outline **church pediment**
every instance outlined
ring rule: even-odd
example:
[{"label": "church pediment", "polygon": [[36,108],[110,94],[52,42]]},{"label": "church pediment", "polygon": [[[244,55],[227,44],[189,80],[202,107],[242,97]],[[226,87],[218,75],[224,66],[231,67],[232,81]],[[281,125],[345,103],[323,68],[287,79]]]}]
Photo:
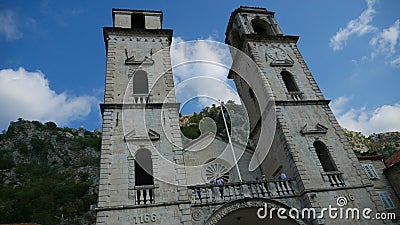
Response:
[{"label": "church pediment", "polygon": [[128,51],[125,49],[126,58],[125,63],[127,65],[152,65],[154,64],[154,60],[152,58],[152,48],[150,51],[150,56],[144,56],[144,58],[140,57],[135,57],[135,55],[128,57]]},{"label": "church pediment", "polygon": [[287,58],[282,59],[278,59],[274,60],[270,63],[270,66],[276,66],[285,67],[289,67],[293,66],[294,62],[290,57],[291,56],[287,55]]},{"label": "church pediment", "polygon": [[144,135],[138,134],[133,130],[128,133],[124,136],[124,140],[127,142],[133,141],[144,140],[148,140],[155,141],[160,139],[160,134],[159,134],[155,131],[151,129],[149,129],[147,135]]},{"label": "church pediment", "polygon": [[150,65],[154,64],[154,60],[150,59],[152,58],[147,57],[146,56],[144,60],[136,60],[134,56],[132,56],[125,60],[125,64],[128,65]]},{"label": "church pediment", "polygon": [[317,123],[315,127],[316,128],[308,128],[306,123],[299,132],[303,135],[320,134],[326,134],[328,129],[327,127],[319,123]]}]

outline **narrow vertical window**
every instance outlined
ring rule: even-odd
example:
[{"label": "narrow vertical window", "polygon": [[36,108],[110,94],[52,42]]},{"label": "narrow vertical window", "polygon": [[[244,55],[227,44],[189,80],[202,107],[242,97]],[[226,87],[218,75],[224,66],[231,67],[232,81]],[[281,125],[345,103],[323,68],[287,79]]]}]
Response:
[{"label": "narrow vertical window", "polygon": [[378,176],[374,168],[371,164],[362,164],[366,173],[369,177],[371,179],[377,179],[378,177]]},{"label": "narrow vertical window", "polygon": [[135,161],[135,186],[152,185],[154,185],[153,173],[153,169],[151,155],[150,151],[146,149],[139,149],[136,154]]},{"label": "narrow vertical window", "polygon": [[147,74],[146,72],[142,70],[139,70],[135,72],[133,78],[133,94],[147,94],[148,92],[148,81]]},{"label": "narrow vertical window", "polygon": [[295,82],[294,78],[293,77],[290,73],[286,71],[282,71],[281,74],[283,80],[287,90],[289,91],[287,92],[299,92],[299,89]]},{"label": "narrow vertical window", "polygon": [[389,192],[383,191],[378,191],[378,193],[382,201],[387,209],[391,209],[395,208],[395,207],[388,193]]},{"label": "narrow vertical window", "polygon": [[326,172],[337,171],[329,153],[327,148],[323,142],[319,141],[315,141],[313,145],[316,151],[316,153],[323,168],[324,172]]}]

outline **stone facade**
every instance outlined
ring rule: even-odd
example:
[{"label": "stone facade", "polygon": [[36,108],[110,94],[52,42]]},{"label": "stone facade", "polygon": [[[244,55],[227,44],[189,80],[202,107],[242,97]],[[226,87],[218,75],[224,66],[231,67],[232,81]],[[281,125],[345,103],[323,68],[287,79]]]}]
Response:
[{"label": "stone facade", "polygon": [[398,176],[395,176],[395,173],[388,172],[388,169],[390,169],[389,165],[385,165],[382,155],[374,155],[370,156],[359,156],[358,158],[361,164],[364,168],[366,174],[373,184],[375,190],[378,194],[385,207],[387,212],[391,212],[396,213],[396,218],[392,221],[400,221],[400,201],[396,192],[396,186],[394,185],[398,180]]},{"label": "stone facade", "polygon": [[[161,28],[162,13],[155,11],[142,11],[113,9],[114,27],[104,27],[104,37],[107,54],[107,62],[105,100],[101,106],[103,118],[103,132],[99,196],[97,211],[97,224],[130,224],[134,223],[185,224],[190,223],[191,217],[187,189],[175,184],[185,184],[185,171],[172,173],[168,170],[163,170],[164,162],[161,157],[166,157],[178,166],[183,164],[183,155],[178,118],[179,104],[176,104],[169,52],[162,51],[158,54],[152,54],[169,46],[172,39],[172,31]],[[154,175],[175,183],[173,184],[156,180],[152,181],[149,185],[136,185],[135,162],[140,150],[149,152]],[[147,81],[135,87],[135,79],[140,76],[146,76],[140,79]],[[166,133],[170,134],[171,143],[159,141],[167,139]],[[152,90],[148,93],[134,92],[138,90]],[[156,144],[158,152],[153,149]]]},{"label": "stone facade", "polygon": [[[297,47],[298,36],[284,36],[272,13],[263,8],[240,7],[231,14],[226,33],[226,43],[239,49],[250,57],[256,66],[254,70],[241,71],[245,62],[241,60],[236,60],[229,75],[234,81],[250,116],[250,146],[228,142],[210,132],[183,146],[178,120],[179,103],[176,103],[169,47],[172,37],[172,30],[162,29],[162,13],[158,11],[145,11],[113,9],[113,27],[103,28],[107,54],[107,66],[104,104],[101,105],[103,120],[103,131],[99,195],[97,209],[97,224],[237,224],[242,223],[263,224],[387,224],[390,220],[369,220],[362,218],[355,221],[329,218],[302,218],[281,220],[275,219],[259,220],[256,213],[264,206],[289,209],[313,208],[318,213],[331,206],[337,206],[339,197],[348,200],[346,207],[369,208],[374,212],[383,212],[384,208],[370,180],[348,144],[341,129],[306,64]],[[264,148],[269,140],[272,147],[268,154],[253,171],[248,169],[259,148]],[[221,176],[226,180],[222,186],[214,183],[215,178]],[[262,183],[254,179],[263,175],[267,177],[267,181]],[[237,166],[232,164],[236,155],[241,156]],[[150,176],[142,169],[149,167],[151,180],[143,179]],[[287,175],[287,179],[278,179],[282,172]],[[267,104],[273,96],[275,106]],[[271,137],[271,123],[275,130]],[[274,112],[272,119],[270,112],[272,108]]]}]

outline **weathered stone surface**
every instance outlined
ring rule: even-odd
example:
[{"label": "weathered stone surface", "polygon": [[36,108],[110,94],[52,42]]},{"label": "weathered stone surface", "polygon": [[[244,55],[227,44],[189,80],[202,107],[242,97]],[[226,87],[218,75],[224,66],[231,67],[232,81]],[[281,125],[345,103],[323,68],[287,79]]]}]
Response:
[{"label": "weathered stone surface", "polygon": [[[265,94],[270,88],[276,101],[276,128],[269,153],[256,170],[249,171],[249,164],[255,149],[236,144],[231,148],[227,141],[208,134],[183,146],[178,123],[179,104],[176,103],[169,50],[156,54],[171,43],[172,32],[161,28],[161,12],[153,11],[113,10],[115,27],[104,29],[107,51],[107,63],[105,101],[103,105],[103,136],[101,174],[97,224],[126,224],[139,223],[143,220],[153,224],[215,224],[241,209],[255,209],[266,203],[278,207],[295,208],[314,207],[318,211],[330,205],[335,206],[338,196],[355,196],[349,205],[362,208],[369,207],[377,213],[382,208],[369,180],[362,175],[361,167],[343,134],[335,118],[296,45],[298,37],[284,36],[272,13],[262,8],[241,7],[233,12],[228,24],[226,41],[251,57],[258,68],[256,74],[245,73],[247,83],[237,74],[230,75],[234,80],[239,93],[246,106],[250,119],[251,139],[252,146],[267,137],[260,137],[262,129],[267,133],[263,111],[269,96]],[[229,182],[252,181],[264,174],[269,180],[278,178],[284,172],[291,181],[275,182],[274,191],[280,195],[272,200],[267,196],[250,199],[227,198],[215,204],[193,200],[200,199],[195,189],[183,190],[184,185],[214,181],[216,176],[226,175]],[[137,185],[135,163],[138,158],[137,153],[146,148],[151,157],[154,180],[151,185]],[[137,70],[148,76],[138,86],[149,86],[146,93],[137,93]],[[324,218],[310,223],[341,224],[352,222]],[[324,151],[329,157],[322,160],[315,143],[323,143]],[[292,185],[290,197],[286,196],[280,185]],[[247,187],[240,196],[248,198],[255,191]],[[235,61],[234,69],[246,67],[245,62]],[[331,161],[333,170],[327,171],[325,159]],[[241,156],[236,167],[233,159],[235,154]],[[146,29],[129,29],[136,23]],[[367,224],[372,221],[361,219],[359,224]],[[296,224],[305,224],[304,220],[296,220]],[[138,14],[143,21],[135,22],[134,18],[138,20]],[[384,221],[374,220],[375,225]],[[255,99],[254,94],[263,97]],[[221,171],[211,171],[217,167]],[[226,189],[226,193],[233,191]]]}]

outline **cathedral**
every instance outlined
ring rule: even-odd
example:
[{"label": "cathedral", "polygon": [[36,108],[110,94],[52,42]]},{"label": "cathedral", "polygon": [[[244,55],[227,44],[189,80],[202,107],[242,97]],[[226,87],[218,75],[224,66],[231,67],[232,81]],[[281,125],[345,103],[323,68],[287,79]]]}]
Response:
[{"label": "cathedral", "polygon": [[112,9],[113,27],[103,27],[104,40],[106,48],[106,69],[104,102],[101,106],[103,134],[102,138],[99,193],[96,211],[96,224],[130,224],[194,225],[253,224],[289,224],[391,224],[390,219],[379,219],[376,214],[384,212],[385,208],[363,168],[350,146],[342,130],[323,95],[297,47],[298,36],[284,35],[274,17],[274,13],[263,8],[241,6],[232,12],[227,25],[225,43],[229,45],[232,63],[227,77],[233,80],[247,114],[248,131],[245,142],[232,139],[228,131],[228,139],[220,137],[213,132],[204,132],[198,139],[186,140],[182,135],[179,124],[180,104],[176,100],[175,88],[170,52],[173,30],[162,28],[162,11]]}]

